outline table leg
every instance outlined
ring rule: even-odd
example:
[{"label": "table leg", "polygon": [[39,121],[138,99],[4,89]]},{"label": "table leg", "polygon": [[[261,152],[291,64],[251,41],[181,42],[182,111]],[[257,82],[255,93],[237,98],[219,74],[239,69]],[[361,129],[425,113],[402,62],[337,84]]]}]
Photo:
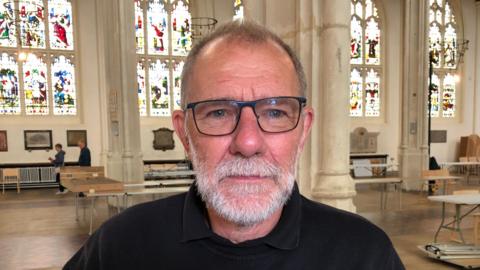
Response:
[{"label": "table leg", "polygon": [[121,213],[120,212],[120,202],[118,194],[116,197],[117,209],[117,214]]},{"label": "table leg", "polygon": [[89,235],[93,234],[92,233],[93,221],[94,212],[95,206],[94,208],[95,202],[96,197],[92,197],[91,208],[90,216],[90,220]]},{"label": "table leg", "polygon": [[384,205],[383,209],[386,210],[387,205],[388,201],[388,184],[386,183],[384,183]]},{"label": "table leg", "polygon": [[461,206],[460,204],[456,204],[455,207],[455,216],[456,230],[458,233],[460,237],[460,239],[465,245],[465,242],[461,229],[460,225],[461,221]]},{"label": "table leg", "polygon": [[445,219],[445,202],[442,202],[442,214],[441,223],[436,232],[434,236],[434,241],[432,242],[437,243],[437,238],[439,233],[441,229],[444,225]]},{"label": "table leg", "polygon": [[383,195],[384,197],[384,189],[382,185],[380,192],[380,210],[383,210],[384,199]]},{"label": "table leg", "polygon": [[399,185],[399,197],[400,211],[402,208],[402,198],[403,196],[402,183],[397,184]]},{"label": "table leg", "polygon": [[75,209],[76,217],[76,221],[79,221],[78,205],[78,194],[76,191],[74,200],[75,204]]}]

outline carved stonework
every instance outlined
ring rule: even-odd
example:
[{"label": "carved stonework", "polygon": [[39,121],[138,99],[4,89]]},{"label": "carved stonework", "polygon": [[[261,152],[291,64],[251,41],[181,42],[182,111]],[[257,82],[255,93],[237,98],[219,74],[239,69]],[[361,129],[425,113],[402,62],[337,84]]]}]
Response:
[{"label": "carved stonework", "polygon": [[173,133],[174,131],[167,128],[160,128],[158,129],[153,131],[154,135],[153,148],[156,150],[161,150],[163,151],[170,150],[174,149],[175,146],[173,137]]},{"label": "carved stonework", "polygon": [[377,138],[379,134],[378,132],[368,132],[366,128],[362,127],[357,127],[350,135],[350,153],[377,153]]}]

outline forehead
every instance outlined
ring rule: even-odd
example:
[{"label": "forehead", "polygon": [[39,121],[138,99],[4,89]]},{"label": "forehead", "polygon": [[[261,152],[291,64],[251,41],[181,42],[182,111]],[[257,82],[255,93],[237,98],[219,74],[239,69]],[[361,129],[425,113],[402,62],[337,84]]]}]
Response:
[{"label": "forehead", "polygon": [[298,81],[292,61],[286,52],[276,43],[269,41],[254,43],[232,39],[221,38],[210,42],[200,53],[195,63],[192,71],[187,101],[192,102],[209,99],[224,98],[230,98],[242,100],[247,100],[273,96],[295,96],[299,95]]}]

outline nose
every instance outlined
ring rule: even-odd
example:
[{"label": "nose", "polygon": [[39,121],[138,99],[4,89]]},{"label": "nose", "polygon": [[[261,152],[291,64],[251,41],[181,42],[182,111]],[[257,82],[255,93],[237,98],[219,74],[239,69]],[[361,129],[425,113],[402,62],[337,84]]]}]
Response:
[{"label": "nose", "polygon": [[259,126],[258,125],[256,115],[251,107],[244,107],[241,112],[239,122],[235,131],[233,134],[234,137],[230,146],[230,151],[232,155],[241,155],[245,157],[251,157],[255,155],[262,154],[265,150],[264,135]]}]

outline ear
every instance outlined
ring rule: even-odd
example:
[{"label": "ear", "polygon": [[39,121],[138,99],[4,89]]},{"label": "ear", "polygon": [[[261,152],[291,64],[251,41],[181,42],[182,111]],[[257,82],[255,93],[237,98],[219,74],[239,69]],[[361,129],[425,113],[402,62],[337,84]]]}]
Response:
[{"label": "ear", "polygon": [[186,116],[184,111],[180,110],[175,110],[173,113],[172,118],[173,126],[175,131],[177,135],[180,139],[184,147],[184,148],[189,156],[190,152],[189,144],[186,132],[185,127]]},{"label": "ear", "polygon": [[299,147],[300,151],[302,151],[307,138],[310,133],[313,123],[314,116],[314,112],[313,108],[309,107],[307,107],[303,110],[303,114],[301,120],[303,119],[304,120],[300,123],[303,124],[303,128],[301,138],[299,143]]}]

